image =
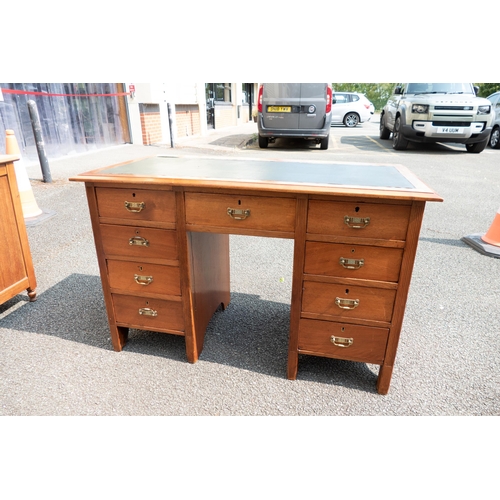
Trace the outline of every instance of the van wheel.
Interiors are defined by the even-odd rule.
[[[268,143],[269,141],[267,137],[262,137],[264,136],[259,135],[258,139],[259,147],[262,148],[266,148],[268,147]]]
[[[329,141],[329,136],[325,137],[326,138],[321,139],[320,145],[320,149],[322,150],[326,150],[328,149]]]
[[[489,144],[491,148],[498,149],[500,148],[500,127],[496,126],[498,127],[495,127],[491,134],[489,141]]]
[[[489,139],[487,139],[481,142],[471,144],[467,144],[465,145],[468,153],[479,153],[483,151],[488,143]]]
[[[345,126],[350,128],[355,127],[358,125],[359,121],[359,116],[355,113],[349,113],[345,116],[343,121]]]
[[[406,150],[409,141],[405,139],[402,135],[400,131],[401,127],[401,118],[402,117],[398,116],[394,124],[393,137],[393,149],[398,150]]]
[[[379,135],[380,139],[386,140],[389,139],[391,132],[385,125],[385,122],[384,115],[381,115],[380,120]]]

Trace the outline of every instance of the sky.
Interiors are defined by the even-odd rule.
[[[491,20],[496,7],[492,0],[482,1],[480,10],[468,7],[450,9],[452,2],[423,0],[417,3],[400,3],[383,0],[371,3],[347,4],[317,0],[308,11],[307,4],[276,2],[257,0],[248,4],[221,0],[215,4],[187,3],[173,6],[148,0],[138,3],[106,3],[88,0],[77,11],[70,11],[62,0],[48,0],[31,6],[28,16],[22,4],[9,3],[1,9],[6,19],[18,20],[2,24],[3,49],[0,55],[1,81],[90,82],[118,81],[122,82],[207,81],[255,82],[270,81],[391,82],[414,80],[491,82],[498,80],[498,69],[492,66],[491,48],[496,46]],[[54,16],[55,12],[68,12],[62,17]]]

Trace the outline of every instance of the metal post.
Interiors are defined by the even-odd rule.
[[[36,104],[36,102],[30,99],[27,103],[36,144],[39,159],[41,167],[43,179],[43,182],[52,182],[49,164],[45,152],[44,145],[40,120]]]
[[[169,126],[170,137],[171,147],[173,148],[175,147],[174,140],[173,127],[172,108],[170,103],[167,103],[168,116]]]

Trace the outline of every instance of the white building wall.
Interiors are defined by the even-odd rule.
[[[127,84],[129,91],[132,84],[135,88],[135,94],[128,97],[129,115],[132,140],[134,144],[143,144],[140,110],[139,104],[158,104],[160,109],[162,141],[165,145],[171,143],[168,109],[168,103],[171,107],[171,115],[174,144],[176,139],[175,135],[177,128],[175,122],[175,104],[199,105],[201,136],[208,134],[207,123],[205,88],[205,83],[199,82],[169,82],[167,83],[139,83]],[[242,104],[243,96],[241,83],[232,83],[233,122],[235,125],[245,123]],[[238,118],[238,110],[240,115]]]

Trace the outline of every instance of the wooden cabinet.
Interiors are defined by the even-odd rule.
[[[296,379],[299,354],[336,358],[381,365],[376,389],[383,395],[388,392],[398,345],[423,214],[426,201],[443,201],[402,166],[298,163],[169,158],[151,158],[83,174],[71,180],[85,181],[113,346],[120,351],[126,341],[129,328],[146,329],[185,336],[187,361],[196,362],[202,350],[206,326],[218,306],[226,307],[230,300],[229,279],[229,234],[253,235],[294,239],[293,274],[287,378]]]
[[[176,226],[176,208],[175,193],[170,189],[142,189],[130,186],[114,187],[87,186],[87,193],[110,328],[114,350],[120,351],[127,340],[129,328],[144,329],[181,335],[185,332]]]
[[[2,237],[2,248],[0,262],[0,303],[3,303],[26,289],[30,301],[36,300],[36,280],[30,250],[15,173],[14,162],[19,157],[13,156],[0,155],[0,233]]]
[[[388,390],[400,334],[424,207],[424,201],[400,201],[367,203],[356,200],[351,202],[323,201],[310,199],[307,218],[306,244],[302,282],[302,296],[297,353],[356,360],[381,365],[378,387],[379,392],[385,394]],[[294,378],[297,370],[293,362],[289,367],[289,377]]]

